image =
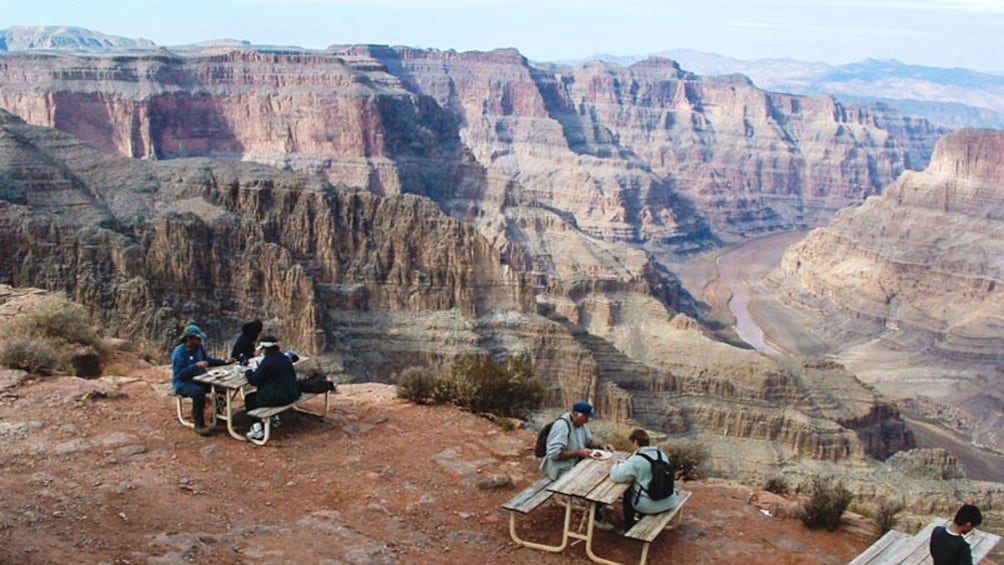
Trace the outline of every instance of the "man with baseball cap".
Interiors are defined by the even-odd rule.
[[[206,339],[206,335],[196,324],[188,324],[182,333],[181,342],[174,350],[172,356],[172,385],[176,394],[192,398],[192,415],[195,426],[195,432],[203,437],[211,434],[211,428],[206,425],[204,413],[208,386],[192,380],[195,376],[205,373],[208,367],[226,365],[227,361],[215,358],[207,354],[202,344]]]
[[[551,479],[556,479],[573,467],[577,463],[590,455],[591,449],[602,447],[611,452],[615,449],[609,444],[604,445],[594,438],[586,425],[596,414],[592,405],[585,401],[578,401],[573,405],[571,410],[563,414],[553,424],[547,438],[547,449],[540,466],[541,470]]]

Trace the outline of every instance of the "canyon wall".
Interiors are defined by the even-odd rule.
[[[841,211],[828,226],[814,230],[801,242],[788,249],[774,277],[775,287],[790,305],[804,311],[815,324],[811,328],[829,342],[843,359],[868,357],[886,371],[873,371],[868,380],[893,396],[918,400],[918,395],[955,404],[976,421],[968,430],[977,444],[1004,450],[999,427],[1004,411],[1004,378],[1000,370],[1000,352],[1004,344],[1004,219],[1004,159],[1004,132],[989,130],[961,130],[940,140],[929,167],[921,172],[906,172],[880,195],[868,199],[862,206]],[[915,367],[906,378],[899,370],[906,366]]]

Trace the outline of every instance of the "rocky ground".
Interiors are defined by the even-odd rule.
[[[230,438],[221,426],[211,438],[201,438],[177,422],[169,389],[169,370],[128,357],[110,365],[119,375],[87,381],[73,377],[28,378],[8,370],[0,384],[0,557],[2,563],[440,563],[572,563],[586,560],[581,542],[557,556],[523,548],[511,542],[503,503],[538,476],[532,452],[533,431],[504,431],[482,418],[447,407],[417,406],[395,398],[394,388],[381,385],[343,385],[334,399],[332,412],[325,421],[301,414],[286,415],[268,446],[259,447]],[[870,523],[847,514],[845,527],[833,532],[807,529],[797,518],[788,517],[794,502],[770,494],[739,485],[713,481],[687,482],[693,493],[680,528],[662,535],[652,546],[650,563],[845,563],[872,542]],[[600,531],[596,551],[615,560],[633,562],[639,557],[640,544]],[[545,539],[558,537],[560,509],[548,507],[532,513],[520,524]]]

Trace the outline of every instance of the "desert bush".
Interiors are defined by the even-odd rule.
[[[27,339],[43,345],[55,356],[55,361],[50,368],[70,372],[74,370],[71,361],[75,350],[80,346],[93,350],[102,363],[108,356],[107,346],[103,343],[90,315],[86,308],[67,299],[63,293],[45,295],[32,307],[24,310],[14,317],[5,329],[4,336],[11,340]]]
[[[25,338],[15,338],[7,341],[0,350],[0,364],[13,369],[20,369],[32,373],[38,374],[50,372],[57,365],[57,356],[52,347],[47,342]]]
[[[836,482],[831,478],[813,478],[809,485],[809,498],[803,505],[799,512],[799,517],[809,528],[824,527],[828,530],[833,531],[839,526],[842,515],[851,502],[852,494],[841,482]]]
[[[62,292],[45,296],[38,301],[35,306],[20,313],[12,320],[7,335],[22,337],[29,337],[67,344],[76,344],[93,347],[97,349],[102,347],[98,332],[88,311],[82,306],[71,301]]]
[[[677,476],[683,480],[694,480],[699,479],[701,475],[699,467],[707,460],[708,454],[707,447],[696,441],[685,441],[681,442],[667,443],[660,446],[669,457],[670,461],[674,464],[677,470]]]
[[[428,404],[434,402],[434,391],[436,383],[436,377],[427,369],[420,367],[410,367],[403,370],[397,378],[397,394],[399,398],[403,398],[419,404]]]
[[[904,506],[900,501],[896,500],[885,499],[880,502],[876,506],[873,518],[879,530],[880,535],[883,535],[894,527],[896,522],[896,515],[903,510]]]
[[[783,476],[779,474],[772,474],[765,479],[764,489],[769,492],[780,495],[786,495],[789,491],[789,486]]]
[[[434,398],[448,398],[450,402],[475,413],[518,418],[523,418],[532,411],[540,407],[544,398],[544,387],[534,379],[529,367],[521,360],[512,356],[503,364],[486,359],[467,355],[456,362],[451,369],[449,376],[439,383],[433,393]]]
[[[628,439],[633,428],[625,426],[617,426],[603,434],[603,439],[608,443],[614,446],[617,451],[631,452],[634,450],[633,443]]]

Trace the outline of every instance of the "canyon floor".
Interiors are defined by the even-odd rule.
[[[516,546],[508,535],[508,516],[500,505],[538,477],[531,430],[504,431],[483,418],[445,406],[419,406],[397,399],[392,386],[369,384],[343,385],[333,398],[332,411],[324,421],[298,413],[287,416],[267,446],[259,447],[230,438],[221,425],[211,437],[201,438],[175,420],[168,367],[148,366],[134,357],[111,364],[121,376],[87,380],[70,377],[27,378],[9,371],[0,375],[0,563],[342,563],[365,564],[420,563],[578,563],[587,560],[581,543],[555,555]],[[871,523],[850,513],[838,531],[812,530],[778,509],[793,508],[793,501],[757,490],[756,502],[749,502],[754,488],[706,479],[685,483],[694,492],[680,527],[659,537],[652,547],[649,563],[845,563],[872,542]],[[523,534],[558,539],[560,509],[548,506],[531,514],[520,523]],[[636,562],[641,548],[639,543],[600,531],[596,552],[622,562]]]
[[[739,343],[744,339],[757,349],[772,348],[772,355],[793,358],[832,354],[830,346],[806,329],[810,324],[801,313],[785,307],[780,299],[768,291],[769,285],[761,284],[763,279],[778,263],[786,247],[798,241],[805,233],[793,232],[760,238],[686,263],[675,263],[670,266],[693,296],[707,306],[706,318],[720,327],[719,337]],[[919,365],[901,354],[866,344],[837,353],[836,357],[864,382],[874,385],[880,392],[895,400],[913,399],[919,390],[935,395],[942,386],[959,387],[959,377],[934,365]],[[963,465],[969,478],[1004,482],[1004,455],[974,447],[969,439],[932,415],[937,410],[913,408],[917,403],[901,402],[900,407],[916,437],[919,446],[943,448],[953,453]],[[738,305],[729,301],[748,293],[748,298]],[[946,414],[953,415],[959,412],[948,410]]]

